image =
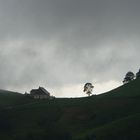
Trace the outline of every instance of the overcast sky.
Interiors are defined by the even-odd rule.
[[[33,88],[38,88],[38,86],[43,86],[56,96],[67,97],[86,96],[82,91],[83,87],[86,82],[92,82],[95,87],[93,93],[101,93],[121,85],[122,80],[127,72],[130,71],[137,72],[140,66],[140,20],[140,0],[0,0],[0,88],[22,92],[29,91]]]

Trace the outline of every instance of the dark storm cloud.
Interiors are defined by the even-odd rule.
[[[97,81],[120,80],[127,70],[136,70],[139,66],[139,54],[140,49],[139,47],[140,43],[139,39],[140,35],[140,12],[139,8],[140,4],[140,0],[71,0],[15,0],[0,0],[0,60],[1,68],[0,73],[1,77],[0,84],[0,88],[30,86],[30,87],[36,84],[36,83],[49,85],[49,87],[62,86],[65,84],[76,84],[94,80]]]

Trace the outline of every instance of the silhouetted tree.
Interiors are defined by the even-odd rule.
[[[86,83],[84,86],[84,90],[82,91],[86,92],[86,95],[87,93],[89,97],[92,93],[92,91],[94,87],[91,83]]]
[[[134,80],[135,75],[134,74],[133,72],[129,71],[130,72],[126,72],[128,73],[126,74],[124,79],[123,82],[125,84],[133,80]]]
[[[136,78],[139,78],[140,76],[140,68],[139,70],[136,74]]]

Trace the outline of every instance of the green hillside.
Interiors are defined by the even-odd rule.
[[[140,78],[129,83],[111,91],[100,95],[94,95],[90,97],[78,98],[57,98],[50,100],[35,100],[21,94],[17,93],[0,90],[0,139],[3,140],[139,140],[140,138],[140,85]]]

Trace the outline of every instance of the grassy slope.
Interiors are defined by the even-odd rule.
[[[21,94],[0,91],[0,137],[4,140],[46,140],[71,139],[71,137],[74,139],[84,140],[89,139],[94,139],[95,135],[97,140],[135,140],[140,139],[140,85],[140,79],[139,79],[109,92],[97,96],[93,96],[89,98],[68,98],[49,100],[34,100],[24,96]]]

